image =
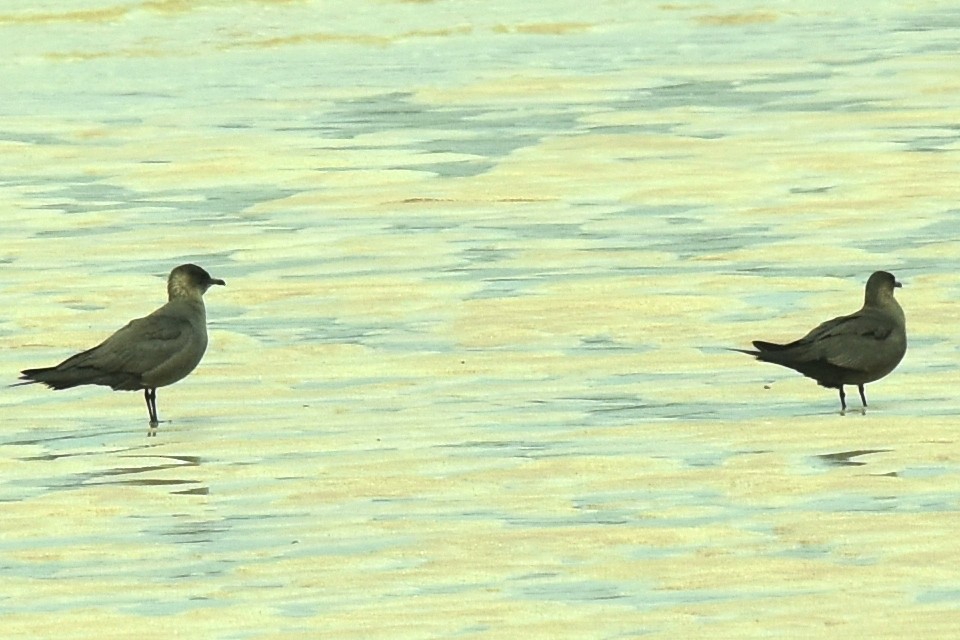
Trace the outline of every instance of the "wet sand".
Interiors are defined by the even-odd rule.
[[[0,394],[0,554],[3,625],[8,637],[107,638],[332,638],[947,637],[960,611],[955,533],[960,523],[960,451],[956,439],[957,179],[956,9],[938,1],[907,9],[784,10],[781,6],[662,4],[624,15],[619,4],[472,7],[435,2],[368,2],[341,9],[326,3],[114,4],[90,0],[67,12],[53,4],[0,10],[0,49],[10,64],[1,138],[0,366],[12,384],[20,369],[54,364],[163,303],[163,277],[175,265],[192,261],[231,283],[206,297],[211,345],[191,377],[158,393],[162,424],[149,440],[142,396],[103,389],[6,388]],[[869,414],[838,416],[836,394],[788,371],[723,350],[802,335],[811,319],[846,314],[868,275],[879,268],[897,274],[910,345],[900,368],[868,389]]]

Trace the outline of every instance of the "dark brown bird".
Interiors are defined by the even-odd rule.
[[[115,390],[144,390],[151,427],[157,427],[156,388],[176,383],[189,374],[199,364],[207,345],[206,318],[202,296],[211,285],[226,285],[223,280],[213,278],[204,269],[192,264],[185,264],[172,269],[167,282],[168,302],[146,317],[133,320],[96,347],[75,355],[53,367],[23,370],[20,378],[24,384],[41,383],[56,390],[91,384],[108,386]]]
[[[907,346],[904,312],[894,297],[894,289],[902,286],[891,273],[877,270],[867,281],[863,307],[855,313],[826,321],[801,338],[788,344],[753,341],[756,351],[733,349],[754,356],[759,360],[787,367],[815,380],[821,386],[838,389],[841,403],[841,415],[846,412],[844,385],[857,385],[864,415],[867,404],[864,385],[882,378],[894,370],[904,356]]]

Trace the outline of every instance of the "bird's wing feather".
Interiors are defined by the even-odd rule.
[[[148,316],[131,321],[96,347],[76,355],[58,365],[57,369],[80,368],[90,368],[112,372],[122,372],[139,376],[163,363],[183,349],[188,344],[190,324],[186,319],[170,315],[154,313]]]
[[[865,370],[875,365],[880,344],[890,336],[896,329],[895,321],[883,314],[862,310],[853,314],[832,319],[819,325],[802,338],[791,345],[803,352],[808,359],[824,361],[834,366],[857,370]]]

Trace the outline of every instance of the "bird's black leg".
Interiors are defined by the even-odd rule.
[[[145,391],[145,400],[147,405],[150,421],[150,426],[155,428],[158,424],[158,421],[156,405],[156,388],[147,388]]]
[[[864,416],[866,412],[865,410],[867,406],[867,402],[865,396],[865,390],[863,384],[859,384],[858,387],[859,392],[862,403],[862,410],[861,412]]]
[[[846,407],[845,398],[845,394],[842,384],[839,388],[839,395],[841,403],[841,415],[845,415]]]

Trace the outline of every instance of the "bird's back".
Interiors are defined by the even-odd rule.
[[[135,390],[169,385],[188,375],[200,362],[207,345],[205,314],[202,301],[190,300],[172,300],[147,316],[131,321],[97,346],[73,356],[54,367],[23,371],[24,379],[43,383],[55,389],[91,384],[108,386],[116,390]]]
[[[803,337],[789,344],[778,344],[760,341],[754,341],[757,359],[792,368],[814,379],[823,386],[834,387],[844,384],[864,384],[882,378],[893,370],[901,360],[906,350],[905,327],[895,314],[886,309],[866,306],[854,314],[838,317],[820,324]]]

